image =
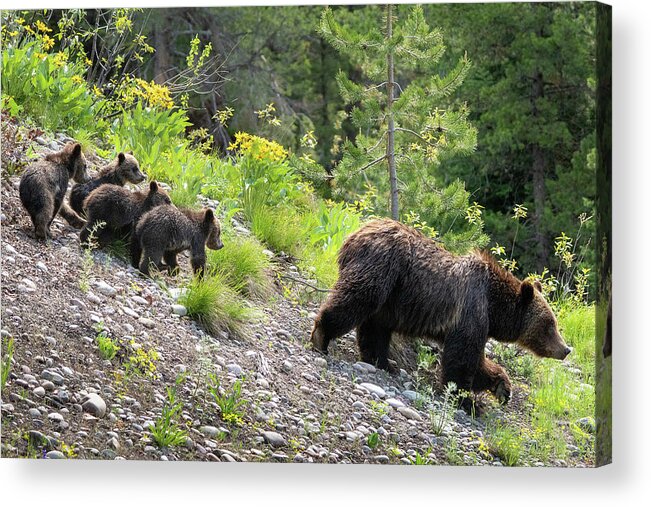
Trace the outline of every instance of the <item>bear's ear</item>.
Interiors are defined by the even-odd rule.
[[[208,208],[209,209],[206,209],[204,217],[204,222],[212,222],[214,219],[214,213],[212,209]]]
[[[125,154],[122,152],[121,151],[118,155],[118,164],[121,165],[124,163],[125,159]]]
[[[155,181],[151,181],[150,184],[150,193],[155,193],[157,192],[159,188],[157,182]]]
[[[133,150],[130,150],[127,152],[128,154],[133,156],[134,155]]]
[[[77,143],[75,143],[72,149],[71,156],[73,160],[78,158],[81,154],[82,150],[81,144]]]
[[[521,283],[520,292],[522,303],[526,305],[531,302],[534,296],[534,286],[530,282],[525,280]]]
[[[539,291],[538,292],[542,293],[543,291],[543,287],[540,281],[539,280],[535,280],[533,286],[534,284],[535,289]]]

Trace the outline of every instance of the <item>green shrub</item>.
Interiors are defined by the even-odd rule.
[[[267,272],[269,265],[269,260],[262,245],[253,238],[237,236],[224,231],[223,236],[224,247],[218,251],[208,250],[208,265],[210,270],[225,279],[229,285],[242,294],[262,296],[268,291],[270,282]]]
[[[97,135],[105,129],[107,123],[97,118],[96,113],[102,105],[102,100],[93,94],[82,77],[85,71],[80,64],[67,61],[67,52],[53,54],[43,52],[41,43],[26,36],[20,44],[10,43],[5,46],[2,52],[2,63],[1,82],[3,99],[22,109],[22,113],[47,130],[66,132],[73,136],[80,131]]]
[[[238,335],[243,332],[242,324],[251,317],[251,309],[245,305],[238,294],[228,283],[224,276],[218,273],[207,274],[203,279],[193,278],[187,287],[187,291],[178,301],[187,308],[188,315],[202,324],[208,332],[213,333],[220,331],[227,331]]]
[[[180,176],[182,170],[173,158],[186,149],[187,142],[183,137],[186,127],[190,125],[185,112],[179,109],[160,109],[149,107],[144,107],[140,101],[135,108],[122,112],[113,122],[109,144],[115,147],[115,151],[132,151],[150,178],[172,183]]]

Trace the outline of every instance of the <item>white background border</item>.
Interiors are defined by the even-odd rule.
[[[649,319],[651,312],[647,272],[651,230],[649,212],[651,185],[647,152],[651,147],[649,96],[651,92],[649,65],[651,23],[648,0],[612,0],[613,10],[613,99],[614,289],[614,464],[600,469],[517,469],[344,465],[244,464],[0,460],[0,501],[4,506],[105,505],[243,505],[340,504],[417,506],[424,502],[435,505],[563,506],[568,505],[643,505],[651,499],[651,427],[646,374],[650,372],[651,341]],[[205,1],[135,1],[127,2],[99,1],[101,7],[118,6],[156,7],[327,3],[323,2]],[[88,1],[1,1],[0,8],[38,8],[97,7]],[[352,1],[334,3],[369,3]]]

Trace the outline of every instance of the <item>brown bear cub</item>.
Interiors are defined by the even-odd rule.
[[[128,182],[136,184],[143,182],[146,176],[140,171],[139,164],[136,158],[132,154],[119,153],[115,160],[100,169],[97,175],[89,181],[85,183],[75,185],[72,190],[70,196],[70,205],[75,212],[79,214],[83,214],[83,205],[84,201],[91,192],[103,184],[109,184],[123,186]]]
[[[103,185],[92,191],[84,203],[84,210],[88,221],[80,234],[81,245],[86,245],[91,232],[94,231],[98,245],[104,247],[115,239],[127,236],[131,233],[133,227],[143,214],[155,207],[163,205],[171,205],[171,201],[168,195],[156,182],[152,180],[148,192],[142,191],[132,192],[125,188],[114,185]]]
[[[20,199],[23,205],[28,212],[34,225],[36,238],[44,240],[51,236],[50,227],[53,220],[58,213],[72,226],[78,228],[83,226],[84,222],[64,201],[70,178],[79,183],[87,181],[86,161],[81,149],[81,145],[77,143],[68,143],[61,151],[49,154],[43,159],[36,162],[28,167],[21,177],[19,188]]]
[[[555,316],[542,294],[540,284],[521,281],[504,269],[488,254],[476,252],[463,256],[453,255],[416,230],[391,220],[377,220],[369,223],[347,238],[338,256],[339,279],[316,317],[311,337],[314,348],[326,354],[329,342],[355,328],[362,360],[389,370],[388,353],[392,333],[396,332],[408,337],[420,337],[438,342],[443,347],[442,360],[443,383],[454,382],[459,390],[480,392],[488,389],[504,404],[510,397],[511,385],[508,375],[502,367],[485,357],[485,346],[489,336],[501,342],[517,343],[540,356],[563,360],[571,350],[559,333]],[[463,397],[461,406],[469,412],[475,409],[473,400]]]
[[[205,247],[215,250],[222,248],[223,244],[220,237],[220,225],[212,210],[207,208],[201,211],[167,206],[156,208],[144,214],[137,224],[131,239],[131,247],[132,265],[148,276],[151,263],[160,270],[164,267],[162,260],[170,273],[174,274],[178,271],[177,254],[189,249],[191,253],[191,263],[194,273],[202,277],[205,266]]]

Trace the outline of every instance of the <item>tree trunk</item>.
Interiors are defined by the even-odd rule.
[[[534,207],[534,234],[536,245],[536,267],[539,273],[548,263],[548,259],[549,245],[543,222],[546,197],[545,177],[547,161],[544,150],[537,142],[533,142],[531,146],[532,152],[532,176]],[[531,100],[532,110],[532,114],[535,124],[539,113],[537,105],[537,101],[544,96],[543,74],[537,69],[532,79]]]
[[[162,13],[160,18],[156,24],[154,30],[154,45],[155,49],[154,58],[154,81],[159,84],[163,84],[168,78],[168,72],[171,67],[171,60],[169,48],[170,40],[170,19],[167,14]]]
[[[394,220],[399,220],[398,193],[397,176],[395,162],[395,143],[394,145],[395,130],[393,114],[392,110],[394,98],[394,65],[393,52],[390,48],[387,54],[387,115],[388,121],[387,150],[386,154],[389,170],[391,197],[391,215]],[[386,30],[386,40],[392,39],[392,5],[388,4],[386,8],[387,25]]]

